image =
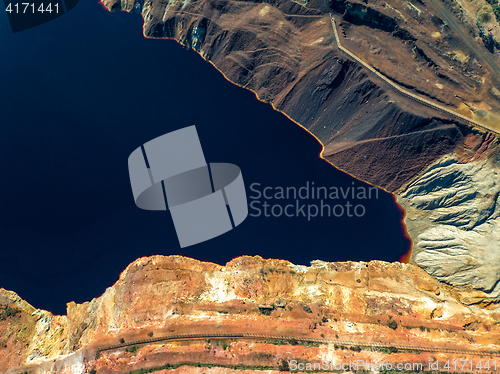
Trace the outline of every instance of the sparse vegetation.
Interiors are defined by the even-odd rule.
[[[143,369],[131,372],[128,374],[145,374],[167,369],[171,370],[176,369],[181,366],[201,367],[208,368],[212,368],[216,367],[227,368],[235,370],[274,370],[277,368],[274,366],[258,366],[236,365],[225,365],[217,364],[195,363],[182,363],[178,364],[167,364],[160,367],[147,369]]]
[[[397,322],[393,320],[391,320],[390,322],[389,320],[388,327],[394,330],[396,330],[398,326]]]
[[[290,341],[289,340],[281,339],[268,339],[267,338],[266,343],[276,345],[289,345],[290,343]]]
[[[287,360],[283,359],[282,359],[278,367],[278,370],[281,371],[288,371],[290,370],[289,365]]]
[[[139,347],[134,345],[134,346],[127,348],[126,347],[126,351],[134,354],[135,355],[137,351],[139,348]]]
[[[119,344],[124,344],[125,342],[124,338],[120,338],[119,342],[121,343]]]
[[[3,311],[0,311],[0,320],[4,320],[9,317],[12,317],[19,313],[21,313],[21,310],[14,308],[9,307],[11,306],[6,305],[3,307]]]
[[[477,19],[479,23],[483,24],[489,22],[491,18],[491,9],[489,6],[485,5],[486,6],[481,7],[477,13]]]
[[[210,339],[205,339],[205,344],[206,342],[205,348],[209,350],[213,349],[212,348],[211,341]]]
[[[500,22],[500,7],[499,5],[495,5],[492,7],[495,15],[498,22]]]
[[[312,341],[300,341],[299,344],[306,347],[319,347],[321,343]]]
[[[312,312],[311,308],[307,305],[304,305],[303,308],[304,311],[308,313],[312,313]]]
[[[267,338],[266,343],[276,345],[301,345],[305,347],[319,347],[321,343],[320,342],[308,341],[304,341],[300,340],[300,341],[294,338],[292,338],[288,340],[286,339],[268,339]]]
[[[275,307],[272,306],[259,306],[259,310],[261,314],[268,316],[270,316]]]
[[[490,5],[492,6],[493,12],[498,22],[500,22],[500,6],[497,0],[487,0]]]
[[[224,349],[222,350],[227,350],[230,346],[230,342],[228,345],[228,341],[227,339],[223,339],[219,341],[217,341],[217,343],[218,347],[219,345]]]
[[[389,352],[392,353],[398,353],[398,349],[394,347],[388,347]]]
[[[395,347],[369,347],[368,349],[386,354],[390,354],[397,353],[400,351]],[[403,350],[401,351],[405,351],[407,350]],[[419,353],[418,351],[417,353]]]

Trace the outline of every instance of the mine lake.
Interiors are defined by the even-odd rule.
[[[178,254],[222,264],[240,255],[260,255],[267,258],[284,258],[296,264],[309,265],[310,261],[376,260],[397,261],[410,249],[402,222],[403,214],[393,196],[381,190],[376,193],[366,184],[338,170],[319,157],[322,147],[313,136],[266,103],[259,102],[253,93],[230,83],[197,53],[169,40],[152,40],[143,38],[141,15],[118,12],[110,13],[94,1],[81,1],[75,9],[60,18],[36,28],[12,34],[5,14],[0,16],[0,122],[0,287],[15,291],[35,307],[64,315],[67,301],[84,302],[100,295],[117,280],[120,273],[130,263],[141,256]],[[146,142],[166,133],[195,124],[207,162],[231,162],[241,169],[248,196],[249,215],[243,223],[228,233],[203,243],[181,249],[169,212],[141,210],[135,206],[129,179],[127,159],[132,151]],[[335,213],[313,216],[310,206],[321,207],[328,203]],[[283,198],[278,194],[280,188],[291,193]],[[363,190],[371,193],[370,199],[358,194]],[[265,203],[270,206],[267,216],[261,209]]]

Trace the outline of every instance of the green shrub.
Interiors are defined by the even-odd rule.
[[[392,320],[388,323],[388,327],[394,330],[396,330],[398,326],[396,321]]]
[[[133,347],[126,348],[126,351],[134,354],[134,356],[139,348],[138,346],[131,346]]]
[[[482,6],[477,13],[477,18],[480,23],[486,23],[490,21],[491,17],[491,8],[487,6]]]
[[[230,344],[228,344],[226,339],[222,339],[224,340],[221,340],[221,347],[224,349],[222,350],[227,350],[229,348]]]
[[[290,370],[288,362],[284,359],[282,359],[278,367],[278,370],[281,371],[288,371]]]
[[[265,315],[270,316],[273,310],[270,308],[259,308],[259,310],[261,313],[261,314]]]
[[[8,317],[12,317],[19,313],[21,313],[21,310],[14,308],[12,308],[7,305],[6,304],[3,308],[3,312],[0,312],[0,320],[4,320]]]
[[[493,8],[493,11],[498,22],[500,22],[500,5],[495,5],[491,8]]]

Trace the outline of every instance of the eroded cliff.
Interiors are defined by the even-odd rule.
[[[222,266],[177,256],[154,256],[135,260],[121,275],[118,281],[101,296],[83,304],[69,303],[67,316],[54,316],[47,312],[34,309],[12,292],[0,290],[0,305],[11,312],[0,319],[2,353],[0,363],[3,372],[12,373],[27,371],[33,373],[128,373],[135,370],[166,367],[175,372],[193,372],[186,369],[176,368],[179,364],[230,367],[240,365],[240,369],[285,369],[283,361],[320,362],[324,360],[343,362],[350,359],[396,362],[426,362],[434,357],[441,359],[491,357],[487,352],[499,352],[500,322],[498,310],[486,310],[459,303],[460,294],[439,282],[414,265],[374,261],[367,263],[329,263],[314,261],[310,267],[294,265],[285,260],[266,260],[259,257],[239,257]],[[158,341],[141,344],[133,343],[139,339],[152,339],[174,334],[208,334],[211,338]],[[241,333],[264,334],[260,337],[229,337]],[[97,353],[98,349],[120,343],[124,345]],[[439,350],[447,349],[468,350],[462,354]],[[268,335],[289,337],[289,339],[272,339]]]

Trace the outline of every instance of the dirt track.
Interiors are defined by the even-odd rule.
[[[500,84],[500,78],[499,69],[495,61],[480,48],[475,41],[462,26],[452,14],[448,11],[445,8],[440,0],[429,0],[435,7],[442,17],[447,23],[460,37],[474,52],[481,59],[486,63],[494,76]]]
[[[375,69],[353,53],[342,46],[338,34],[334,18],[330,12],[330,18],[338,48],[356,61],[361,64],[380,79],[387,83],[397,90],[401,94],[423,105],[430,107],[448,115],[449,115],[456,120],[463,122],[474,127],[478,127],[484,130],[500,135],[498,131],[452,110],[410,92],[400,86]]]
[[[232,333],[221,333],[217,334],[191,334],[171,335],[147,339],[131,341],[109,346],[101,347],[96,351],[100,352],[129,346],[164,341],[187,340],[222,338],[265,339],[277,339],[291,341],[298,341],[315,342],[327,344],[335,344],[345,346],[372,347],[375,348],[395,348],[403,350],[408,350],[424,352],[431,352],[454,353],[468,355],[473,355],[500,356],[500,352],[486,351],[464,350],[444,348],[434,347],[425,347],[401,345],[385,343],[362,342],[358,341],[351,341],[332,339],[286,336],[280,335],[275,335],[244,333],[238,334]]]

